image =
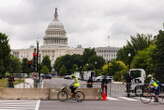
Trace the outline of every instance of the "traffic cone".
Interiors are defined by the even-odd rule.
[[[107,100],[107,94],[104,89],[102,92],[102,100],[105,101]]]

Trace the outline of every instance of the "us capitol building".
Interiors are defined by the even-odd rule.
[[[45,36],[43,38],[43,45],[41,46],[40,47],[39,51],[41,59],[43,59],[44,56],[49,56],[52,63],[54,63],[54,62],[58,57],[63,56],[67,54],[69,55],[78,54],[82,55],[84,50],[84,48],[74,48],[68,47],[68,38],[66,36],[66,32],[64,28],[64,25],[59,21],[57,9],[56,7],[54,17],[52,21],[48,26],[45,32]],[[97,47],[99,48],[95,48],[97,55],[101,56],[107,61],[111,60],[112,59],[116,58],[116,54],[119,48],[111,47]],[[26,58],[30,60],[34,57],[33,56],[34,48],[29,48],[25,49],[13,49],[12,52],[13,55],[21,59]]]

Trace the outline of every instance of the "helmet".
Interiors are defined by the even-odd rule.
[[[147,77],[149,78],[153,78],[153,77],[150,73]]]
[[[75,75],[71,75],[72,80],[73,79],[77,77]]]

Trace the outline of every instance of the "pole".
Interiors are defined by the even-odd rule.
[[[40,82],[40,77],[39,64],[39,42],[37,40],[37,71],[39,74],[39,80]]]

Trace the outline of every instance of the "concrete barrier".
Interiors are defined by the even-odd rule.
[[[78,89],[78,90],[82,91],[85,95],[85,99],[88,100],[97,100],[98,98],[98,88],[82,88]],[[51,88],[50,91],[49,98],[50,100],[54,100],[57,99],[57,94],[60,90],[61,89]]]
[[[39,100],[39,99],[42,100],[56,100],[57,98],[57,93],[58,93],[60,89],[56,88],[0,88],[0,99],[11,100]],[[85,99],[88,100],[97,100],[98,94],[98,88],[80,88],[79,90],[83,92],[85,95]]]
[[[19,99],[24,100],[33,100],[44,99],[48,99],[49,91],[49,89],[45,88],[0,88],[0,99],[8,99],[15,100]]]

